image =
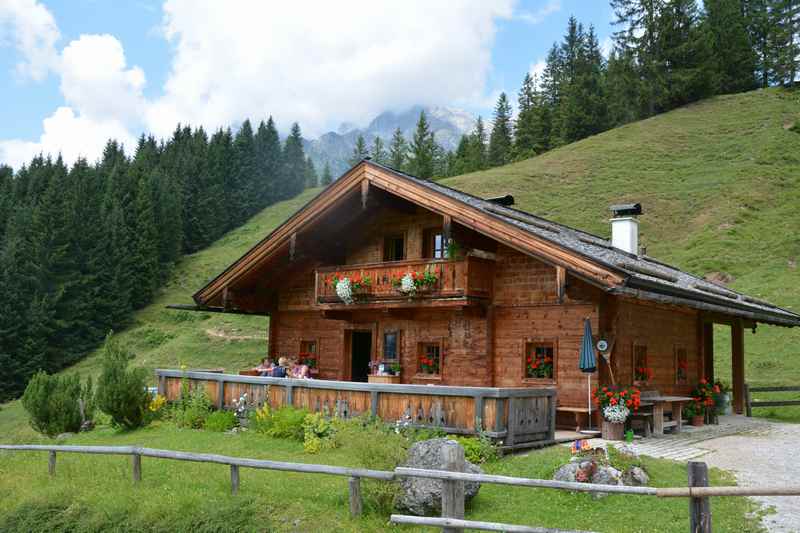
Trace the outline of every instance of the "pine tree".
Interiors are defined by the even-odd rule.
[[[314,165],[310,157],[306,157],[305,172],[305,183],[306,188],[313,188],[319,186],[317,173]]]
[[[390,167],[400,171],[405,170],[407,162],[408,152],[408,146],[402,132],[399,127],[394,131],[389,148],[388,159],[389,157],[388,163]]]
[[[466,134],[462,134],[455,152],[453,162],[451,166],[451,171],[452,175],[458,175],[466,173],[470,171],[468,164],[470,136]]]
[[[217,230],[211,234],[214,240],[230,228],[234,227],[236,215],[227,210],[231,207],[230,197],[233,193],[234,184],[233,173],[235,154],[233,146],[233,136],[230,129],[219,129],[212,137],[209,143],[207,164],[209,176],[209,190],[213,192],[217,209],[212,213],[212,218],[209,222],[211,226]]]
[[[518,93],[518,111],[515,129],[514,144],[513,151],[515,159],[522,159],[535,155],[534,145],[536,144],[535,136],[537,96],[536,79],[529,74],[531,73],[526,73],[521,87]],[[459,146],[466,141],[463,135]]]
[[[333,181],[333,180],[329,163],[326,161],[324,166],[322,175],[321,180],[321,185],[324,186],[330,185]]]
[[[152,172],[152,180],[155,185],[155,218],[158,235],[158,259],[160,266],[160,280],[164,282],[180,257],[182,250],[182,232],[183,228],[182,215],[181,194],[177,180],[165,174],[158,168]],[[217,239],[222,233],[224,226],[224,217],[220,203],[222,183],[210,183],[205,192],[209,195],[204,203],[206,207],[205,212],[209,218],[204,223],[204,234],[209,244]]]
[[[371,159],[375,162],[379,164],[383,165],[387,163],[387,153],[385,149],[383,140],[378,136],[376,136],[373,141],[370,154]]]
[[[258,171],[256,161],[256,155],[254,135],[250,121],[246,119],[234,138],[234,149],[233,188],[229,206],[229,212],[234,218],[234,225],[238,226],[254,213],[257,205],[251,195],[256,187],[254,183],[257,179]]]
[[[11,211],[13,196],[13,169],[9,166],[0,164],[0,245],[2,244],[5,231],[5,226]]]
[[[476,121],[475,128],[470,138],[467,161],[467,167],[469,172],[486,169],[488,165],[487,156],[487,142],[485,129],[482,117],[479,116]]]
[[[261,122],[255,137],[256,157],[258,177],[258,208],[260,209],[275,202],[277,198],[276,189],[281,167],[281,148],[279,136],[273,119],[270,115],[266,124]]]
[[[136,201],[136,225],[137,229],[134,240],[133,254],[135,258],[133,276],[134,290],[131,294],[131,301],[134,308],[141,308],[150,302],[159,284],[160,273],[159,254],[158,246],[159,242],[154,205],[154,189],[152,176],[145,176],[140,179]]]
[[[605,86],[606,106],[608,114],[609,127],[619,126],[636,120],[641,116],[640,101],[640,85],[641,81],[638,76],[632,52],[628,50],[621,51],[613,50],[607,62],[604,85]]]
[[[302,143],[302,136],[300,128],[298,124],[294,122],[290,134],[285,141],[282,156],[282,167],[283,173],[282,186],[284,193],[281,199],[291,198],[302,192],[305,186],[306,169],[305,156]]]
[[[747,21],[741,3],[728,0],[704,0],[705,13],[703,27],[710,51],[710,67],[714,92],[719,93],[732,93],[750,90],[755,87],[756,56],[750,42],[747,26]]]
[[[799,80],[797,76],[800,69],[800,3],[796,0],[772,0],[770,8],[770,46],[773,56],[771,81],[776,84],[780,84],[788,86]]]
[[[352,154],[348,162],[351,167],[356,165],[364,159],[364,158],[369,157],[369,152],[367,148],[365,140],[363,135],[359,134],[356,140],[353,150]]]
[[[745,0],[743,3],[744,17],[747,23],[749,39],[755,55],[756,83],[763,88],[767,88],[771,82],[774,59],[772,47],[773,21],[770,15],[770,6],[776,0]]]
[[[409,172],[417,177],[425,179],[431,178],[434,173],[435,142],[433,134],[430,130],[424,111],[421,111],[416,127],[415,132],[410,145]]]
[[[490,137],[488,153],[489,166],[498,166],[510,163],[513,143],[512,134],[511,107],[504,91],[499,96],[494,112],[493,128]]]

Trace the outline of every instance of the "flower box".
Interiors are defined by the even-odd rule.
[[[625,426],[624,423],[618,423],[610,422],[604,419],[602,422],[601,430],[601,434],[602,438],[606,440],[619,441],[623,440],[624,436],[624,430]]]

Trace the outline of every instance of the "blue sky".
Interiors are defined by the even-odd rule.
[[[81,155],[96,158],[105,137],[116,136],[129,143],[144,130],[165,136],[181,121],[213,128],[274,114],[282,131],[297,119],[307,136],[313,137],[345,121],[363,124],[382,110],[403,108],[414,104],[449,105],[487,116],[499,91],[511,92],[512,102],[524,74],[543,60],[552,41],[561,39],[570,14],[586,25],[594,24],[602,42],[610,36],[612,12],[606,0],[464,0],[456,2],[347,2],[220,2],[194,0],[2,0],[0,6],[0,97],[5,104],[0,125],[0,161],[16,165],[38,151],[62,151],[68,160]]]

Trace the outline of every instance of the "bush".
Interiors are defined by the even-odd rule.
[[[271,437],[280,438],[286,438],[298,441],[303,442],[304,438],[304,432],[303,423],[306,416],[310,413],[304,409],[298,409],[286,406],[271,412],[265,433]]]
[[[181,397],[174,407],[173,414],[173,419],[178,427],[186,428],[199,429],[203,428],[206,420],[211,413],[212,407],[211,402],[205,390],[198,388],[190,389],[187,382],[183,382],[181,392]]]
[[[94,410],[94,403],[92,399],[92,383],[90,378],[85,386],[81,386],[80,377],[76,375],[67,376],[49,375],[41,371],[31,378],[22,397],[22,403],[29,415],[29,423],[36,431],[52,437],[65,432],[78,432],[84,420],[91,420]],[[81,411],[83,406],[83,417]]]
[[[306,415],[303,422],[304,436],[304,451],[307,453],[318,453],[323,450],[331,449],[336,447],[335,434],[338,426],[340,426],[339,419],[329,419],[321,413],[311,413]]]
[[[103,349],[101,374],[98,382],[96,400],[99,409],[110,416],[113,425],[127,429],[133,429],[141,427],[148,421],[147,412],[151,399],[146,386],[147,371],[141,368],[128,369],[129,360],[133,359],[133,354],[121,346],[110,334],[106,339]]]
[[[209,414],[204,423],[204,429],[209,431],[222,432],[228,431],[236,427],[238,421],[235,415],[232,411],[222,410],[218,410]]]
[[[499,453],[497,448],[491,439],[483,434],[476,437],[471,437],[450,435],[449,438],[458,442],[465,449],[465,458],[470,462],[474,464],[481,464],[487,462],[493,461],[499,458]]]
[[[378,419],[366,415],[337,423],[335,435],[335,445],[349,450],[362,468],[381,470],[392,470],[405,461],[410,443],[409,439]],[[361,484],[366,505],[381,513],[387,514],[391,513],[401,492],[400,483],[364,479]]]

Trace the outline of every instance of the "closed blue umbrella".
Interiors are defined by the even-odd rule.
[[[591,414],[592,410],[591,397],[591,374],[597,370],[597,362],[592,334],[590,318],[585,318],[584,323],[584,332],[581,344],[580,352],[579,367],[581,371],[587,374],[587,378],[589,419],[589,429],[591,429]]]

